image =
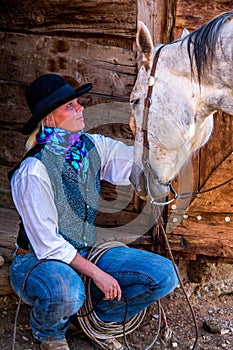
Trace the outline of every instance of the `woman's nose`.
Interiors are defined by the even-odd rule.
[[[77,112],[82,112],[84,109],[84,107],[78,103],[76,103],[75,108]]]

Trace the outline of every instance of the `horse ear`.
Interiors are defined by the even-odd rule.
[[[189,30],[185,28],[184,28],[181,36],[180,39],[184,39],[186,36],[190,34]]]
[[[147,27],[143,22],[139,21],[138,24],[138,28],[136,36],[136,41],[137,45],[140,50],[142,54],[142,63],[145,67],[148,70],[150,66],[150,63],[152,59],[153,51],[153,44],[151,36],[149,31]]]

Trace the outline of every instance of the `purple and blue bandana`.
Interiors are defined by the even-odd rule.
[[[82,135],[82,131],[74,133],[63,129],[47,127],[41,128],[36,138],[38,144],[42,144],[47,149],[51,152],[57,155],[65,155],[65,158],[70,164],[74,169],[77,174],[82,176],[83,180],[85,180],[87,175],[87,171],[89,166],[88,153],[85,146],[85,142],[79,137]]]

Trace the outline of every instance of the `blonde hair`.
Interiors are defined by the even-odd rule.
[[[26,152],[27,152],[35,146],[37,142],[36,140],[36,136],[39,131],[39,130],[42,124],[42,128],[43,126],[43,121],[39,123],[37,127],[29,136],[26,142],[25,146]]]
[[[47,117],[50,117],[50,121],[52,121],[54,125],[54,127],[57,127],[54,118],[54,113],[53,111],[43,119],[39,123],[36,129],[31,133],[26,142],[25,146],[26,152],[27,152],[36,145],[37,141],[36,140],[36,136],[39,131],[40,127],[42,127],[42,132],[44,129],[44,125],[47,125]]]

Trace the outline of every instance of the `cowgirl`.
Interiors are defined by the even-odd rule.
[[[31,83],[26,94],[26,99],[32,114],[23,129],[23,134],[30,135],[26,145],[28,153],[11,175],[11,186],[13,199],[22,222],[18,241],[25,250],[19,249],[12,263],[10,278],[12,287],[19,296],[26,275],[33,266],[43,259],[43,263],[36,265],[28,276],[23,295],[24,302],[32,306],[30,317],[30,324],[34,337],[41,342],[40,348],[44,350],[52,349],[69,350],[65,335],[69,322],[70,316],[78,312],[85,300],[85,290],[80,274],[91,277],[91,297],[98,317],[105,322],[121,322],[132,317],[172,291],[177,286],[177,278],[170,260],[152,253],[127,247],[110,248],[95,265],[86,258],[95,241],[95,219],[100,191],[100,185],[102,178],[114,184],[128,185],[133,157],[132,147],[98,134],[93,135],[82,133],[85,126],[82,107],[76,99],[91,90],[92,84],[85,84],[75,91],[61,76],[54,74],[44,74]],[[106,339],[105,347],[109,349],[124,349],[117,339]],[[127,314],[125,315],[125,304],[127,300]],[[25,237],[21,239],[24,231]]]

